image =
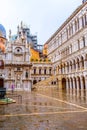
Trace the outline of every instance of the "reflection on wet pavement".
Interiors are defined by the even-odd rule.
[[[15,98],[16,102],[16,103],[5,105],[0,105],[0,130],[87,130],[87,122],[86,124],[87,116],[87,91],[82,91],[70,90],[64,91],[66,90],[59,90],[55,87],[49,87],[45,88],[41,88],[38,90],[34,92],[14,92],[22,95],[22,103],[17,100],[19,99]]]

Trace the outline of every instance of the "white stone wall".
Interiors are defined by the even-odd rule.
[[[73,84],[75,79],[78,86],[77,88],[81,89],[84,88],[86,89],[87,87],[86,81],[87,73],[87,2],[82,5],[72,14],[71,15],[64,23],[54,34],[47,42],[48,46],[48,58],[51,59],[52,63],[53,71],[53,75],[57,76],[58,79],[59,77],[59,82],[61,81],[62,84],[62,78],[66,78],[64,79],[69,83],[68,85],[69,87],[69,84]],[[79,84],[80,85],[81,84],[81,88],[80,88]],[[73,88],[72,85],[71,87]],[[68,82],[67,80],[68,78]],[[81,79],[81,83],[80,82]],[[75,85],[74,87],[76,87]]]

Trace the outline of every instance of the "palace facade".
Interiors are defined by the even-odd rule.
[[[18,28],[18,34],[15,39],[12,40],[13,37],[9,36],[9,41],[7,41],[6,46],[6,50],[4,54],[2,53],[1,52],[0,57],[1,55],[0,60],[1,58],[4,62],[4,70],[0,70],[1,77],[0,77],[4,82],[4,87],[8,90],[12,89],[11,86],[14,86],[15,88],[15,90],[22,90],[31,91],[32,84],[31,75],[31,70],[32,64],[30,62],[30,47],[26,37],[27,36],[23,34],[23,30],[21,25],[21,30],[20,32]]]
[[[83,4],[79,6],[71,15],[62,25],[48,40],[45,44],[48,46],[48,58],[51,60],[52,64],[53,74],[56,79],[57,83],[58,81],[58,86],[59,88],[63,88],[79,89],[84,90],[82,89],[87,89],[87,2],[86,0],[81,3]]]
[[[34,44],[32,38],[31,40],[29,39],[33,37],[33,34],[32,37],[29,37],[29,30],[22,22],[21,24],[17,29],[17,35],[12,35],[10,30],[9,32],[9,39],[6,44],[6,49],[5,53],[0,53],[0,61],[3,61],[4,63],[4,68],[3,70],[0,65],[0,84],[1,85],[7,89],[7,90],[11,90],[13,85],[15,89],[15,90],[26,91],[31,91],[32,87],[32,85],[36,83],[46,79],[51,76],[52,72],[52,67],[51,62],[48,61],[48,59],[43,59],[43,57],[41,51],[42,51],[40,47],[40,51],[37,44],[37,47],[34,40]]]

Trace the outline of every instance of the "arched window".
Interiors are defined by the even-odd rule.
[[[51,74],[51,67],[49,70],[49,74]]]
[[[80,50],[80,41],[78,39],[78,50]]]
[[[75,31],[77,31],[77,21],[75,21]]]
[[[46,74],[46,67],[44,70],[44,74]]]
[[[39,74],[41,74],[41,67],[39,70]]]
[[[84,18],[85,16],[85,25],[87,25],[87,16],[85,14]]]
[[[25,77],[28,78],[28,72],[26,71]]]
[[[36,74],[36,68],[34,68],[34,74]]]
[[[79,29],[79,19],[77,19],[78,31]]]
[[[84,18],[82,16],[82,27],[84,27]]]
[[[83,47],[85,47],[85,37],[83,37]]]

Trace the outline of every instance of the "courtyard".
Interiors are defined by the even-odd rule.
[[[87,122],[86,124],[87,118],[87,91],[80,91],[66,90],[68,91],[62,90],[58,90],[56,86],[52,87],[53,86],[46,87],[39,87],[39,89],[35,91],[29,92],[21,92],[15,91],[13,94],[13,99],[17,100],[16,101],[16,103],[14,103],[6,105],[0,105],[0,130],[87,130]],[[21,100],[14,96],[15,94],[22,95],[22,103]]]

